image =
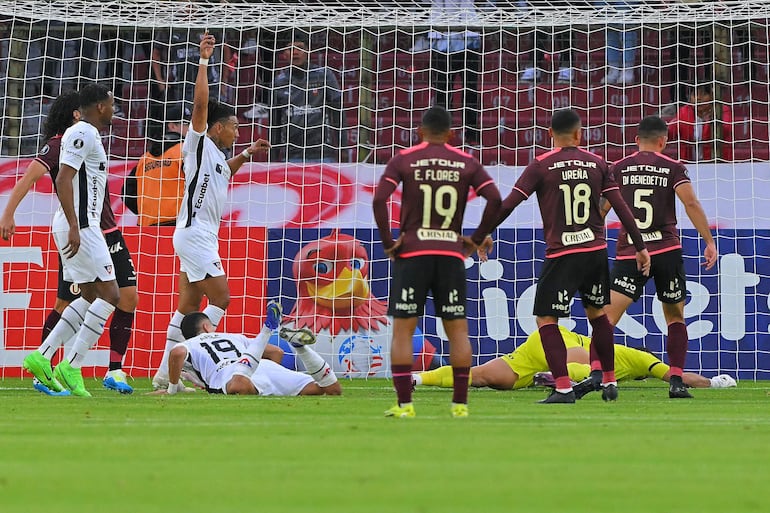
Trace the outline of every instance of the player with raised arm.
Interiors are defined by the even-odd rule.
[[[65,131],[61,139],[61,151],[55,185],[60,204],[52,223],[53,237],[59,251],[63,266],[63,278],[80,286],[81,297],[70,304],[62,316],[63,322],[59,322],[38,351],[32,353],[25,358],[24,365],[44,385],[55,390],[60,384],[78,396],[91,396],[84,386],[81,369],[86,353],[97,341],[120,298],[113,262],[100,225],[108,172],[108,161],[99,131],[110,125],[113,114],[114,102],[112,95],[106,88],[93,84],[84,87],[80,93],[80,120]],[[76,331],[76,339],[69,353],[50,374],[50,362],[44,355],[49,356]]]
[[[209,300],[204,312],[216,329],[230,301],[229,286],[218,250],[220,222],[231,178],[254,153],[270,149],[267,141],[260,139],[236,156],[227,160],[223,151],[232,147],[238,137],[238,122],[235,111],[232,107],[210,100],[207,73],[208,61],[214,50],[215,38],[206,32],[201,41],[199,66],[195,86],[191,124],[182,148],[185,178],[185,191],[173,238],[174,248],[180,260],[179,296],[177,309],[173,315],[168,328],[166,346],[161,364],[152,381],[155,389],[165,388],[168,383],[168,355],[175,345],[184,341],[180,326],[185,315],[199,310],[204,296]]]
[[[546,258],[537,284],[534,312],[548,363],[556,382],[554,392],[541,403],[575,403],[575,397],[567,371],[567,353],[562,335],[558,328],[558,318],[568,316],[573,295],[579,291],[586,314],[593,329],[592,343],[603,369],[602,383],[604,400],[611,401],[617,399],[617,385],[614,370],[614,347],[613,328],[603,309],[609,301],[609,271],[604,222],[600,207],[600,199],[603,195],[613,206],[633,241],[637,266],[645,274],[649,272],[650,258],[631,212],[623,200],[613,176],[602,158],[578,147],[582,134],[581,120],[576,112],[569,108],[554,112],[548,134],[553,138],[554,149],[538,157],[527,166],[504,202],[498,225],[522,202],[536,192],[543,222],[546,250]]]
[[[109,194],[105,192],[100,225],[108,246],[114,266],[120,294],[120,300],[110,323],[110,350],[109,367],[103,382],[104,387],[124,393],[132,393],[133,389],[127,382],[126,375],[122,369],[122,361],[128,346],[138,298],[134,265],[122,234],[118,228],[111,208]],[[44,144],[37,156],[29,165],[24,175],[14,186],[0,220],[0,235],[7,240],[15,233],[14,215],[19,205],[32,187],[42,176],[49,172],[54,183],[58,173],[62,136],[65,131],[80,119],[80,94],[76,91],[70,91],[61,94],[52,104],[44,126]],[[50,361],[57,348],[75,334],[73,316],[76,320],[88,308],[79,303],[69,310],[64,310],[80,296],[78,286],[64,279],[61,259],[59,259],[58,285],[56,301],[44,324],[40,349],[30,354],[22,364],[35,375],[50,376]],[[39,380],[45,387],[37,387],[41,391],[58,393],[63,389],[54,378]],[[56,327],[57,333],[48,341],[49,335]],[[58,322],[63,315],[66,322]]]
[[[386,416],[403,418],[416,416],[411,397],[412,390],[411,373],[413,353],[412,339],[419,317],[423,314],[427,293],[431,290],[437,317],[441,317],[450,343],[450,357],[455,383],[451,411],[453,417],[468,417],[467,398],[471,353],[465,309],[466,287],[465,257],[486,238],[495,222],[500,205],[500,194],[495,184],[478,160],[447,143],[451,135],[451,117],[443,107],[433,106],[424,114],[419,132],[422,139],[420,144],[400,152],[390,160],[378,185],[373,202],[373,210],[384,249],[394,262],[388,313],[394,317],[391,353],[391,367],[398,404],[386,411]],[[471,187],[487,201],[480,225],[469,239],[461,234],[463,216]],[[391,231],[387,201],[399,184],[403,184],[399,237],[394,241]]]
[[[651,256],[650,276],[639,273],[633,262],[633,249],[630,244],[627,230],[622,229],[618,236],[615,262],[611,274],[611,291],[610,304],[605,308],[611,325],[616,325],[629,306],[640,298],[649,278],[653,278],[668,328],[666,349],[671,367],[669,398],[692,398],[682,379],[682,370],[685,364],[688,342],[687,328],[684,321],[684,309],[686,294],[686,279],[676,216],[676,196],[682,202],[689,218],[706,244],[703,255],[705,259],[704,266],[707,271],[716,265],[718,254],[706,216],[696,195],[684,165],[662,154],[668,139],[667,124],[658,116],[648,116],[640,122],[636,139],[639,151],[617,162],[612,169],[619,183],[622,196],[631,208]],[[593,352],[591,366],[596,368]]]
[[[516,390],[532,386],[554,386],[553,378],[549,371],[539,332],[535,331],[511,353],[497,357],[471,369],[471,387],[488,387],[500,390]],[[650,352],[618,344],[614,345],[616,379],[620,381],[633,380],[654,377],[668,382],[671,376],[669,367]],[[590,372],[589,357],[591,338],[568,330],[564,326],[559,326],[567,351],[567,364],[570,380],[577,383],[574,388],[577,399],[594,390],[593,382],[588,382]],[[687,386],[699,388],[724,388],[737,386],[735,379],[728,375],[724,374],[709,378],[696,373],[683,373],[682,378]],[[447,388],[452,387],[452,378],[451,367],[443,366],[436,369],[414,374],[415,386],[435,386]]]
[[[209,393],[222,393],[230,395],[270,395],[285,396],[308,395],[340,395],[342,390],[335,374],[321,356],[307,346],[315,342],[315,337],[310,330],[303,328],[297,330],[282,328],[279,336],[288,340],[310,375],[285,368],[273,361],[263,358],[263,352],[273,331],[279,327],[281,322],[281,308],[278,303],[272,302],[267,305],[266,320],[261,332],[253,339],[240,334],[216,333],[210,320],[203,312],[194,312],[185,316],[180,326],[186,340],[172,349],[169,359],[169,384],[166,390],[156,391],[155,394],[173,394],[188,390],[179,382],[183,369],[192,372]]]

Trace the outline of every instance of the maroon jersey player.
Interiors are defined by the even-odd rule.
[[[547,361],[556,381],[554,393],[542,402],[547,403],[573,403],[575,399],[567,371],[565,346],[557,324],[559,317],[568,316],[572,297],[579,290],[586,313],[593,329],[592,342],[604,372],[602,382],[604,400],[614,400],[617,396],[614,363],[613,329],[603,309],[609,301],[609,271],[603,220],[599,200],[603,195],[614,207],[633,241],[638,268],[646,273],[649,268],[649,256],[630,210],[621,197],[618,187],[604,160],[578,147],[582,130],[580,118],[573,110],[565,109],[554,113],[549,130],[555,149],[538,157],[528,165],[503,204],[502,222],[519,204],[536,192],[542,217],[546,242],[546,259],[537,284],[534,310]]]
[[[451,131],[451,117],[443,107],[432,107],[424,115],[420,129],[422,143],[402,151],[390,160],[377,188],[373,202],[374,215],[386,253],[394,260],[388,313],[394,317],[391,363],[398,404],[386,412],[386,416],[414,417],[411,395],[412,338],[418,319],[423,313],[427,294],[431,290],[437,317],[441,317],[450,343],[450,359],[454,375],[453,416],[467,416],[467,393],[471,354],[465,310],[466,282],[464,259],[474,247],[482,243],[493,227],[500,207],[500,194],[492,179],[475,158],[447,144]],[[462,221],[470,188],[487,201],[480,225],[469,239],[461,235]],[[399,184],[403,185],[399,237],[393,241],[386,202]]]
[[[686,281],[675,207],[676,196],[684,204],[687,215],[705,242],[705,269],[711,269],[717,261],[717,250],[704,212],[696,196],[684,165],[662,154],[667,142],[667,125],[660,117],[650,116],[640,122],[636,140],[639,151],[616,163],[611,169],[619,184],[622,196],[633,212],[651,257],[650,276],[640,274],[634,264],[634,250],[629,241],[628,233],[624,228],[618,235],[616,259],[611,272],[610,303],[605,309],[611,324],[616,325],[631,303],[639,299],[649,278],[653,278],[667,324],[667,350],[671,372],[669,394],[671,398],[692,398],[681,380],[687,352],[688,339],[684,316]],[[592,368],[598,366],[592,360]]]

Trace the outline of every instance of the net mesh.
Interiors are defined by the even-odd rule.
[[[0,2],[0,101],[5,115],[0,122],[3,192],[0,204],[42,145],[41,125],[56,95],[96,80],[113,91],[119,109],[105,141],[111,160],[112,205],[138,268],[140,301],[127,365],[135,375],[149,374],[161,356],[167,322],[174,308],[177,265],[171,245],[172,228],[141,228],[119,197],[124,177],[171,123],[181,122],[191,104],[199,34],[208,29],[219,41],[209,67],[210,96],[235,107],[241,125],[235,153],[260,137],[272,140],[272,154],[246,166],[234,179],[221,238],[233,299],[223,329],[257,331],[266,298],[280,298],[294,316],[302,316],[307,285],[298,278],[296,256],[313,244],[339,249],[355,238],[365,255],[367,292],[376,298],[375,306],[352,300],[330,312],[316,302],[313,312],[343,319],[367,318],[365,330],[354,321],[318,322],[319,350],[346,376],[378,375],[388,369],[389,323],[380,312],[388,294],[389,271],[371,215],[371,196],[386,161],[397,151],[416,142],[419,117],[433,102],[447,105],[454,116],[454,143],[486,164],[505,195],[526,163],[551,147],[546,127],[555,108],[576,108],[585,123],[585,148],[614,161],[633,152],[636,123],[646,115],[657,114],[673,122],[690,102],[694,86],[710,90],[714,124],[685,123],[666,151],[688,161],[696,190],[718,235],[722,260],[719,273],[702,272],[698,265],[701,242],[681,211],[690,297],[687,310],[691,341],[688,367],[705,373],[738,372],[745,378],[764,378],[770,373],[770,354],[766,346],[769,320],[768,216],[762,206],[767,197],[768,123],[768,2],[475,2],[317,2],[223,3],[171,2]],[[535,328],[530,307],[543,253],[539,215],[532,201],[500,228],[496,258],[489,264],[468,263],[471,333],[478,362],[513,349]],[[48,232],[56,201],[49,179],[40,180],[16,211],[17,234],[7,248],[4,287],[7,300],[4,315],[4,376],[18,372],[19,354],[34,347],[56,291],[56,251]],[[659,305],[648,293],[619,329],[619,341],[663,351],[665,327]],[[297,41],[304,45],[320,79],[292,99],[293,116],[278,97],[298,76],[290,61]],[[440,325],[429,314],[414,342],[422,364],[437,364],[449,353]],[[585,334],[589,329],[578,302],[571,326]],[[467,226],[478,220],[484,202],[471,202]],[[689,132],[701,134],[701,144],[679,144]],[[332,282],[317,273],[312,282],[317,288]]]

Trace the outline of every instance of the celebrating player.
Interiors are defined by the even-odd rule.
[[[113,262],[107,244],[100,228],[100,222],[107,182],[108,166],[107,156],[99,132],[111,123],[114,105],[112,94],[103,86],[89,85],[80,91],[80,120],[65,131],[61,139],[61,151],[55,184],[60,203],[52,224],[53,237],[59,251],[63,267],[63,278],[80,286],[81,296],[70,304],[62,315],[62,319],[51,332],[39,349],[26,357],[22,365],[50,390],[58,391],[63,385],[75,395],[90,396],[84,385],[81,370],[86,353],[97,341],[120,298]],[[57,348],[75,333],[76,340],[69,353],[51,373],[50,358]]]
[[[465,311],[466,291],[465,256],[484,241],[494,223],[500,204],[500,193],[491,178],[475,158],[447,144],[451,134],[451,118],[445,108],[434,106],[424,114],[419,132],[423,143],[402,151],[389,162],[376,190],[373,202],[374,214],[385,251],[394,261],[388,313],[394,317],[391,353],[391,366],[398,404],[386,411],[386,417],[415,417],[411,396],[412,339],[418,319],[423,313],[427,292],[432,291],[436,313],[442,319],[450,344],[450,357],[455,383],[451,412],[454,417],[468,417],[467,388],[471,359],[471,352]],[[462,222],[470,187],[487,201],[480,225],[470,239],[461,235]],[[394,241],[391,233],[387,202],[389,197],[403,181],[399,238]]]
[[[100,225],[110,251],[119,288],[120,298],[110,324],[110,351],[109,368],[103,381],[104,387],[124,393],[131,393],[134,389],[126,382],[126,375],[122,369],[122,361],[128,347],[137,299],[136,274],[132,260],[121,232],[117,227],[110,203],[109,194],[105,192]],[[29,165],[24,175],[14,186],[0,221],[0,233],[5,240],[9,239],[15,232],[14,214],[19,205],[34,184],[48,172],[55,183],[58,172],[62,133],[80,119],[80,97],[78,91],[70,91],[60,95],[52,104],[44,126],[44,144],[37,156]],[[58,323],[68,305],[80,296],[78,287],[69,281],[64,280],[61,259],[59,259],[58,287],[55,305],[46,319],[43,329],[42,346],[25,359],[24,366],[34,374],[45,378],[41,381],[49,391],[58,392],[62,390],[59,383],[53,378],[49,381],[45,377],[50,375],[50,361],[57,348],[75,333],[72,328],[76,323],[70,317],[86,310],[79,304],[65,314],[65,322]],[[60,332],[46,343],[49,334],[58,324]]]
[[[470,385],[474,387],[488,387],[501,390],[521,389],[536,384],[537,375],[549,370],[539,332],[536,331],[529,335],[526,341],[509,354],[498,357],[478,366],[472,367]],[[672,376],[670,367],[649,352],[617,344],[614,348],[616,377],[618,381],[639,379],[650,377],[669,381]],[[562,326],[558,327],[567,348],[567,364],[570,380],[576,382],[581,382],[590,376],[589,357],[590,337],[571,332]],[[710,379],[695,373],[684,373],[681,377],[687,386],[701,388],[723,388],[736,386],[735,380],[730,376],[723,374]],[[447,388],[452,386],[452,375],[450,366],[445,366],[414,375],[415,385],[439,386]],[[584,387],[593,390],[593,383],[590,387],[586,385],[575,386],[576,398],[585,394]]]
[[[186,341],[172,348],[169,360],[169,384],[167,389],[155,393],[175,394],[185,389],[180,380],[183,369],[187,368],[197,376],[199,382],[211,393],[222,393],[230,395],[274,395],[283,396],[306,395],[340,395],[342,391],[335,374],[321,356],[307,346],[315,342],[315,338],[311,331],[304,328],[297,330],[282,328],[280,336],[288,340],[310,375],[287,369],[270,360],[261,358],[272,332],[281,324],[281,309],[278,303],[270,302],[267,307],[266,323],[256,338],[252,339],[240,334],[215,333],[213,324],[203,312],[196,312],[186,315],[182,321],[181,328]]]
[[[269,150],[269,143],[261,139],[233,158],[226,160],[223,150],[231,148],[238,137],[238,120],[232,107],[209,100],[207,66],[215,44],[214,36],[206,33],[200,43],[200,60],[194,92],[194,102],[190,127],[182,148],[185,178],[185,192],[173,239],[173,245],[181,263],[178,306],[168,327],[166,347],[161,365],[153,379],[154,389],[166,388],[168,381],[168,355],[173,347],[184,340],[180,325],[186,314],[199,310],[204,294],[209,303],[203,311],[210,320],[214,328],[219,324],[230,301],[229,287],[218,251],[218,235],[223,207],[226,201],[230,179],[255,152]]]
[[[662,154],[667,142],[668,134],[666,122],[656,116],[648,116],[640,122],[636,142],[640,150],[616,163],[612,170],[620,185],[621,194],[632,210],[651,256],[650,276],[639,273],[633,261],[634,252],[628,241],[628,234],[623,228],[618,235],[616,258],[611,274],[611,289],[610,304],[604,308],[611,324],[616,325],[629,306],[640,298],[649,277],[653,278],[668,328],[666,349],[671,367],[669,398],[692,398],[682,380],[682,370],[685,364],[688,342],[687,328],[684,322],[684,309],[686,293],[686,280],[676,217],[675,196],[685,205],[686,213],[706,244],[704,252],[704,267],[709,271],[716,263],[718,254],[705,214],[691,184],[685,165]],[[596,365],[592,352],[592,369]]]
[[[578,147],[581,140],[582,129],[580,117],[571,108],[554,112],[549,130],[555,149],[538,157],[527,166],[503,204],[501,222],[522,202],[536,192],[542,217],[546,242],[546,259],[537,284],[534,310],[546,357],[556,382],[554,392],[541,403],[575,403],[575,397],[567,371],[567,352],[557,323],[559,317],[568,316],[573,295],[579,290],[587,317],[593,328],[592,343],[603,371],[602,383],[604,400],[617,399],[617,385],[614,370],[614,351],[613,328],[603,310],[609,299],[609,272],[604,225],[600,209],[600,198],[603,194],[614,208],[633,241],[638,269],[646,275],[649,271],[650,258],[631,212],[621,196],[613,177],[603,159]]]

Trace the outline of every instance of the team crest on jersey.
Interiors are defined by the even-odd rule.
[[[105,270],[109,273],[111,274],[113,271],[113,266],[111,265],[107,265],[106,267],[105,265]]]
[[[75,139],[73,142],[73,144],[74,148],[79,149],[81,149],[84,145],[84,141],[81,139]]]
[[[40,149],[39,155],[43,156],[49,153],[50,149],[49,145],[46,144],[43,148]]]
[[[220,174],[224,173],[223,172],[223,166],[222,168],[221,164],[217,164],[215,168],[217,173]]]

